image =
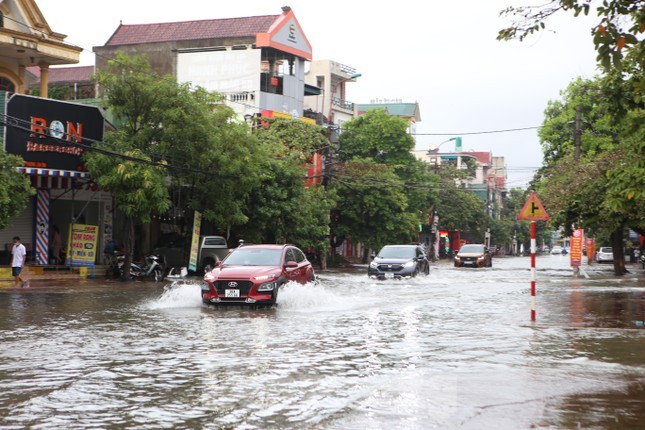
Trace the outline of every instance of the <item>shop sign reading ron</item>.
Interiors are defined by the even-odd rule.
[[[6,151],[23,157],[26,167],[69,170],[83,170],[81,156],[85,148],[95,141],[101,141],[103,137],[104,117],[97,107],[18,94],[13,94],[7,103]]]

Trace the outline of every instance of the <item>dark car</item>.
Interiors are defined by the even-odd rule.
[[[492,267],[492,257],[488,248],[482,244],[465,244],[460,249],[454,259],[454,267],[461,267],[468,266],[475,267]]]
[[[263,244],[261,245],[242,245],[234,249],[221,261],[215,263],[215,268],[205,274],[204,278],[205,284],[202,288],[202,301],[207,304],[220,305],[232,304],[261,305],[275,305],[280,287],[287,282],[293,281],[302,284],[314,281],[315,277],[314,269],[302,251],[294,245],[283,245]]]
[[[387,245],[380,249],[378,254],[372,256],[372,261],[368,267],[368,276],[376,279],[397,278],[395,279],[414,277],[420,273],[428,275],[430,271],[429,261],[422,247],[418,245]]]

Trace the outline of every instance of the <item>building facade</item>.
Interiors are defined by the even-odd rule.
[[[81,48],[65,43],[65,35],[52,30],[34,0],[5,0],[0,3],[0,90],[11,93],[25,94],[31,83],[27,68],[32,67],[39,68],[41,77],[40,93],[42,97],[47,97],[49,67],[53,65],[65,65],[79,63]]]
[[[63,242],[67,243],[74,224],[90,224],[111,235],[111,196],[97,189],[92,179],[82,166],[81,157],[85,139],[101,139],[104,126],[102,111],[98,108],[48,99],[50,67],[78,63],[82,49],[64,42],[66,36],[51,29],[34,1],[22,0],[5,0],[0,3],[0,117],[3,126],[0,130],[4,151],[21,156],[25,164],[18,170],[28,177],[36,193],[22,213],[11,220],[9,227],[0,231],[0,243],[3,254],[1,264],[9,264],[6,244],[10,244],[13,236],[18,235],[28,247],[30,264],[45,265],[50,264],[50,239],[54,231],[59,231]],[[40,97],[26,95],[35,83]],[[100,258],[92,249],[93,259]],[[103,238],[99,233],[97,239],[100,244]]]
[[[263,111],[279,111],[295,117],[302,117],[305,92],[305,62],[312,59],[312,49],[291,8],[284,6],[281,14],[235,18],[152,24],[120,25],[104,46],[94,47],[97,71],[105,69],[109,60],[114,58],[118,51],[131,55],[145,55],[148,59],[152,70],[162,76],[172,76],[180,83],[187,83],[220,93],[225,97],[225,101],[241,118],[258,115]]]

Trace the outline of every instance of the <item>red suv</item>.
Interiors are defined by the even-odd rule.
[[[205,274],[204,279],[205,283],[202,287],[202,299],[204,303],[216,305],[233,304],[264,305],[270,306],[275,304],[280,286],[290,281],[294,281],[303,284],[315,281],[314,269],[302,251],[293,245],[281,245],[263,244],[261,245],[241,245],[226,256],[221,262],[217,262],[215,268]]]

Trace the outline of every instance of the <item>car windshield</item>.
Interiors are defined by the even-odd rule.
[[[484,251],[484,246],[482,245],[463,245],[459,252],[462,253],[483,253]]]
[[[242,248],[238,248],[230,253],[223,262],[224,265],[260,266],[279,266],[281,261],[282,249]]]
[[[416,256],[416,247],[398,246],[387,246],[382,248],[378,255],[379,257],[384,258],[393,258],[410,259]]]
[[[600,252],[605,253],[612,253],[612,248],[610,247],[601,247],[600,250]]]

